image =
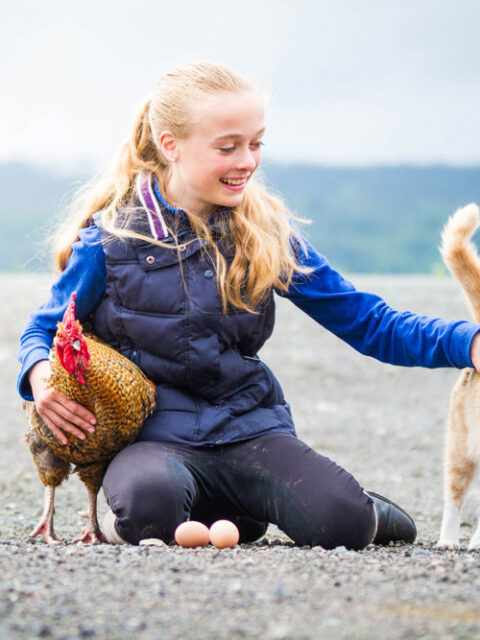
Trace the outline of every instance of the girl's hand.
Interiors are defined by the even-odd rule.
[[[480,332],[475,335],[471,344],[470,356],[474,367],[476,371],[480,372]]]
[[[84,431],[91,433],[95,431],[96,418],[91,412],[81,405],[69,399],[64,394],[46,386],[50,373],[50,365],[47,359],[36,363],[29,372],[29,378],[36,409],[38,413],[55,436],[64,444],[69,443],[65,433],[69,433],[83,441],[86,437]]]

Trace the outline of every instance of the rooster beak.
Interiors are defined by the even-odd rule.
[[[71,343],[72,348],[77,351],[80,351],[81,347],[81,344],[79,340],[77,339]]]

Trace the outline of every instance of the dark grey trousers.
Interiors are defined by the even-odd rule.
[[[289,434],[276,432],[250,440],[216,447],[192,447],[179,444],[144,441],[128,446],[112,460],[104,476],[103,487],[107,502],[116,516],[116,528],[120,537],[136,545],[142,538],[157,537],[168,543],[173,540],[175,528],[186,519],[202,521],[208,526],[217,519],[225,518],[234,521],[240,530],[240,542],[249,542],[263,536],[269,523],[275,524],[298,545],[320,545],[328,550],[342,544],[351,549],[363,549],[375,536],[376,518],[372,500],[349,473],[328,458],[317,453],[300,440]]]

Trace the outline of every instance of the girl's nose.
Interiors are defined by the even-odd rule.
[[[254,153],[248,148],[243,151],[243,153],[238,156],[237,163],[237,168],[245,170],[254,171],[258,163]]]

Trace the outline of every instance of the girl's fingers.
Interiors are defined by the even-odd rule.
[[[53,434],[61,443],[65,445],[68,444],[68,440],[64,433],[53,424],[45,420],[44,421],[47,425]]]
[[[28,374],[37,411],[56,438],[65,445],[69,442],[66,433],[83,440],[86,438],[84,431],[91,433],[95,431],[96,418],[90,411],[78,403],[71,400],[62,393],[52,389],[48,385],[47,380],[50,374],[50,363],[46,360],[37,362]]]
[[[65,445],[68,441],[64,433],[69,433],[75,437],[85,441],[86,436],[84,432],[75,425],[57,413],[50,411],[45,413],[42,417],[44,421],[57,438]]]
[[[58,407],[55,407],[58,412],[68,420],[76,425],[85,429],[92,433],[96,430],[92,426],[96,424],[96,417],[82,405],[71,400],[59,392],[53,392],[50,397],[55,403],[58,403]]]
[[[61,394],[53,393],[41,399],[37,409],[42,417],[48,415],[53,422],[59,426],[60,422],[55,418],[56,414],[64,423],[71,424],[92,433],[96,430],[91,422],[96,422],[95,417],[87,410],[82,406],[66,398]]]

